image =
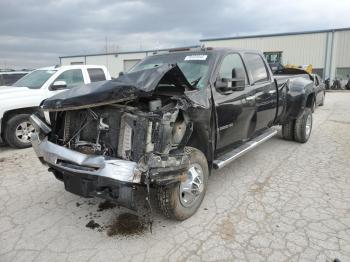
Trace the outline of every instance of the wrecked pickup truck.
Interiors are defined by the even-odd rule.
[[[202,48],[200,49],[167,53],[147,57],[141,61],[126,74],[110,81],[89,84],[66,91],[45,100],[41,105],[44,115],[31,115],[31,121],[37,132],[32,138],[33,147],[41,162],[47,165],[56,178],[64,182],[65,190],[84,197],[100,197],[117,202],[130,208],[134,207],[134,194],[137,189],[142,188],[149,194],[150,188],[156,189],[160,208],[166,216],[182,221],[193,215],[199,207],[206,192],[209,174],[212,169],[220,169],[238,157],[275,135],[278,131],[270,128],[275,125],[282,125],[282,134],[284,138],[303,143],[309,139],[312,126],[312,113],[310,109],[313,96],[313,82],[304,78],[296,78],[288,79],[282,84],[275,81],[267,63],[260,52],[228,49]]]

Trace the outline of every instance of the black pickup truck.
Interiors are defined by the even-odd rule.
[[[37,131],[32,137],[33,147],[41,162],[48,166],[57,179],[63,181],[67,191],[86,197],[99,197],[115,201],[130,208],[135,208],[134,198],[135,190],[142,188],[149,194],[151,188],[156,190],[160,208],[166,216],[182,221],[194,214],[203,200],[207,187],[208,177],[212,169],[220,169],[238,157],[275,135],[278,132],[270,127],[282,124],[282,135],[286,139],[304,143],[309,139],[312,127],[312,116],[311,107],[314,100],[313,82],[303,77],[294,77],[277,82],[271,72],[262,54],[255,51],[229,49],[201,48],[196,50],[176,51],[147,57],[135,66],[127,73],[111,81],[98,82],[71,89],[56,95],[44,101],[41,106],[44,114],[31,116],[31,121]]]

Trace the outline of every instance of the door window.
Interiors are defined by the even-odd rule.
[[[87,69],[91,82],[103,81],[107,79],[106,78],[104,71],[100,68],[89,68]]]
[[[223,59],[219,72],[219,77],[222,78],[232,78],[232,70],[235,69],[242,69],[245,74],[246,82],[247,84],[247,78],[245,68],[241,58],[238,54],[229,54]]]
[[[60,75],[59,75],[55,81],[65,81],[67,85],[67,88],[71,88],[75,86],[80,84],[84,84],[84,80],[81,69],[72,69],[64,72]]]
[[[252,73],[253,83],[269,81],[268,73],[267,69],[263,60],[261,56],[257,54],[249,53],[248,53],[244,55],[246,63],[247,63],[248,70]]]

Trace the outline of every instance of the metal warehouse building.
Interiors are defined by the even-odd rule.
[[[285,33],[247,36],[231,37],[204,39],[200,40],[201,43],[211,47],[232,47],[258,50],[264,53],[265,57],[271,62],[282,62],[282,64],[286,64],[303,65],[310,64],[314,67],[314,72],[317,73],[325,79],[329,77],[333,80],[336,76],[339,79],[348,79],[350,74],[350,28],[340,28],[338,29]]]
[[[172,49],[154,49],[156,50],[136,51],[125,52],[105,53],[91,54],[81,55],[65,56],[59,57],[61,65],[69,65],[86,64],[105,65],[109,71],[112,77],[118,76],[119,72],[126,72],[134,65],[142,59],[147,56],[162,53],[167,52]],[[185,48],[194,48],[199,46],[190,46]]]
[[[203,39],[199,41],[206,46],[211,47],[229,47],[251,49],[259,50],[264,53],[269,62],[280,62],[285,65],[286,64],[302,65],[311,64],[316,72],[325,79],[329,77],[333,80],[336,76],[339,79],[347,79],[350,74],[350,28],[340,28],[338,29],[285,33],[260,35]],[[101,64],[107,66],[112,76],[116,77],[121,71],[126,71],[139,61],[145,57],[153,54],[170,51],[167,49],[153,50],[129,52],[106,53],[66,56],[60,57],[60,65],[83,64]]]

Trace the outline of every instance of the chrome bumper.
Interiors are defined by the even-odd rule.
[[[52,166],[57,167],[58,169],[66,171],[73,174],[84,174],[110,178],[122,182],[134,183],[139,184],[141,181],[141,173],[137,168],[137,163],[130,161],[112,158],[105,158],[104,156],[88,155],[60,146],[48,141],[46,136],[41,141],[37,133],[32,135],[32,144],[37,156]]]

